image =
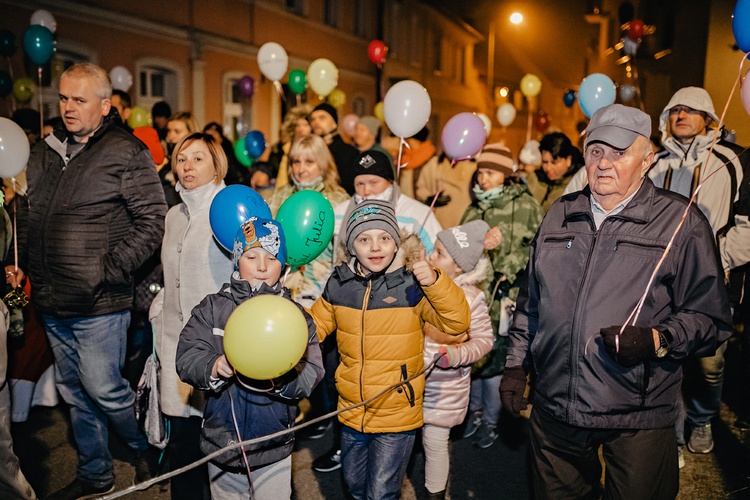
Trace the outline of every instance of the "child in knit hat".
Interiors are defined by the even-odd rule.
[[[469,329],[469,306],[462,291],[446,273],[432,267],[425,259],[425,252],[416,236],[401,234],[393,207],[388,201],[369,199],[361,202],[348,214],[343,229],[345,247],[351,255],[348,261],[336,267],[328,281],[322,296],[313,304],[311,312],[321,341],[335,331],[341,361],[336,371],[336,386],[338,393],[339,420],[342,424],[340,458],[344,479],[353,498],[398,498],[417,431],[423,424],[422,404],[424,385],[423,367],[424,329],[425,321],[433,324],[448,335],[458,335]],[[415,378],[395,388],[388,389],[411,377]],[[363,404],[383,391],[383,395]]]
[[[477,156],[477,183],[472,187],[476,199],[464,213],[461,224],[479,219],[498,229],[501,237],[500,245],[488,252],[493,271],[481,285],[487,296],[495,339],[493,347],[487,357],[476,363],[473,368],[468,423],[464,433],[465,438],[476,434],[475,444],[481,448],[486,448],[492,445],[497,438],[496,427],[500,412],[499,385],[504,368],[508,342],[508,330],[513,306],[518,293],[517,276],[525,269],[529,256],[529,246],[543,217],[542,209],[524,184],[517,183],[512,175],[515,167],[510,151],[500,144],[487,144]]]
[[[424,360],[426,365],[439,355],[437,367],[428,374],[425,385],[423,441],[425,456],[425,485],[428,499],[444,499],[449,473],[449,436],[451,428],[462,423],[467,413],[471,380],[471,364],[483,358],[491,349],[494,341],[491,321],[484,294],[477,285],[485,280],[491,266],[485,250],[494,248],[499,242],[499,232],[480,219],[442,231],[438,235],[434,251],[429,255],[428,263],[439,268],[462,288],[471,311],[471,325],[469,331],[458,336],[448,336],[431,324],[425,325],[425,345]]]
[[[235,271],[219,292],[209,295],[193,309],[191,317],[181,333],[176,355],[177,372],[182,380],[205,392],[205,403],[201,433],[201,450],[208,455],[231,443],[272,434],[293,427],[299,400],[308,396],[323,377],[322,359],[314,324],[309,314],[298,305],[308,324],[308,342],[306,351],[295,367],[277,379],[264,381],[251,380],[235,373],[223,350],[223,330],[231,314],[239,305],[256,296],[270,294],[291,300],[290,292],[279,281],[285,266],[286,248],[283,230],[277,221],[252,217],[242,224],[235,238],[232,258]],[[287,434],[243,451],[236,449],[225,452],[207,464],[212,498],[290,498],[292,490],[291,454],[294,440]]]

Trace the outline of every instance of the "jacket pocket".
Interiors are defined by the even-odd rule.
[[[397,392],[405,394],[410,406],[413,407],[415,406],[415,392],[411,382],[407,382],[397,389]],[[403,381],[409,378],[408,372],[406,364],[401,364],[401,380]]]

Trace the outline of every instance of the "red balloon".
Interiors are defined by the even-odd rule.
[[[388,48],[382,41],[378,40],[374,40],[369,43],[368,49],[368,55],[372,62],[379,65],[386,62]]]
[[[548,114],[544,111],[540,110],[537,114],[534,121],[535,128],[541,133],[545,133],[550,126],[551,120]]]
[[[641,20],[634,20],[629,22],[628,36],[632,41],[637,41],[643,36],[644,32],[644,22]]]

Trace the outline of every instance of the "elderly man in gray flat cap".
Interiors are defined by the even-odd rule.
[[[709,224],[698,207],[691,206],[664,261],[650,280],[687,207],[686,198],[655,187],[645,175],[654,159],[650,145],[651,119],[638,109],[615,104],[600,109],[592,116],[583,150],[589,186],[555,201],[542,223],[530,249],[530,259],[510,334],[510,346],[500,390],[503,406],[514,415],[526,407],[526,374],[534,370],[534,403],[530,424],[534,498],[599,498],[601,473],[600,450],[606,466],[604,498],[665,499],[677,496],[679,481],[674,423],[682,378],[681,363],[689,356],[709,356],[731,333],[731,317],[723,276]],[[636,316],[631,315],[645,292],[645,300]]]

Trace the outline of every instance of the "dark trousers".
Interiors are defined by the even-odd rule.
[[[200,451],[200,441],[202,418],[194,416],[189,418],[169,417],[170,427],[170,438],[167,451],[170,471],[176,470],[206,456]],[[171,499],[176,500],[189,499],[206,500],[211,498],[209,486],[207,464],[202,465],[174,477],[170,481]]]
[[[676,437],[674,426],[662,429],[631,430],[615,429],[592,429],[570,426],[555,419],[544,411],[534,408],[531,415],[530,429],[533,499],[590,499],[603,498],[607,500],[621,499],[636,500],[642,499],[669,500],[676,498],[679,487],[679,476]],[[602,470],[599,455],[600,447],[606,469],[603,496],[600,485]]]

